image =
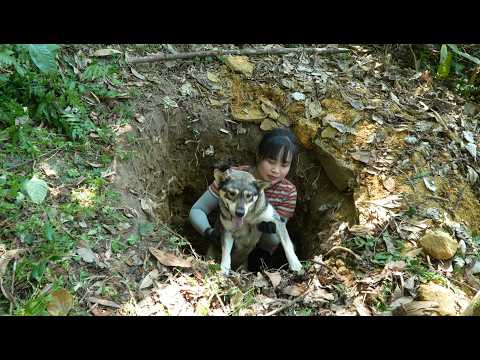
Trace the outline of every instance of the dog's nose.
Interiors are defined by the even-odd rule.
[[[236,216],[241,218],[242,217],[245,215],[245,210],[243,209],[237,209],[236,208],[235,213]]]

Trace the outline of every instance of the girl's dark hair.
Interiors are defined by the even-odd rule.
[[[277,159],[280,154],[282,154],[282,161],[286,162],[289,158],[290,153],[292,157],[292,163],[298,151],[298,145],[296,137],[289,129],[283,128],[276,128],[265,133],[258,147],[258,151],[257,155],[259,160],[268,159]]]

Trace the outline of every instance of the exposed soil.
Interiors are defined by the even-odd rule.
[[[223,114],[213,109],[208,109],[194,103],[185,111],[178,110],[171,113],[163,111],[158,99],[153,98],[151,102],[142,105],[145,119],[142,127],[130,130],[138,133],[141,146],[135,147],[135,158],[118,165],[118,188],[122,190],[126,203],[139,208],[138,199],[129,189],[133,189],[150,197],[157,205],[155,213],[159,220],[173,227],[187,238],[199,254],[205,254],[206,244],[189,223],[188,214],[191,207],[206,189],[213,179],[213,169],[220,164],[254,164],[256,148],[263,133],[256,125],[243,125],[244,134],[238,134],[239,125],[225,122]],[[294,218],[290,221],[288,227],[300,258],[306,260],[322,249],[322,240],[328,238],[331,223],[347,218],[353,225],[355,218],[352,193],[339,192],[324,173],[321,165],[313,153],[307,150],[302,150],[289,178],[298,188],[298,204]],[[227,129],[231,134],[220,133],[219,128]]]

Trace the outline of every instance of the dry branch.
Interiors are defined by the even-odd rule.
[[[190,52],[181,53],[164,55],[165,54],[159,54],[142,57],[127,58],[127,62],[131,64],[145,63],[176,60],[181,59],[188,59],[196,57],[201,57],[225,55],[245,55],[250,56],[271,55],[275,55],[304,52],[305,53],[312,53],[322,55],[341,53],[348,52],[350,49],[342,48],[280,48],[264,49],[244,48],[246,49],[228,50],[214,50]]]
[[[271,311],[268,313],[264,315],[266,316],[272,316],[277,314],[292,306],[304,298],[307,294],[311,292],[312,289],[308,289],[303,293],[298,296],[298,297],[279,308]]]

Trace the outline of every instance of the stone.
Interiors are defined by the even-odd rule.
[[[335,138],[335,137],[338,133],[338,131],[332,127],[331,126],[327,126],[322,132],[321,135],[322,138],[327,138],[331,139]]]
[[[263,111],[255,107],[240,107],[232,105],[231,108],[231,112],[233,119],[238,121],[245,122],[251,122],[260,124],[267,116]]]
[[[432,257],[438,260],[447,260],[452,258],[455,254],[458,248],[458,242],[454,239],[447,233],[441,230],[436,230],[432,231],[428,229],[426,233],[419,241],[420,244],[426,253]]]
[[[243,74],[248,77],[251,77],[253,73],[254,67],[254,65],[250,63],[247,56],[226,56],[225,59],[225,63],[234,71],[239,72]]]
[[[344,191],[347,189],[353,189],[353,185],[355,184],[355,173],[353,167],[338,157],[326,148],[320,139],[317,138],[314,142],[314,147],[315,157],[319,160],[329,179],[339,191]]]
[[[279,127],[277,123],[274,121],[268,118],[264,120],[263,121],[260,126],[261,130],[266,131],[272,130],[273,129]]]
[[[420,300],[427,301],[433,301],[439,304],[437,309],[436,309],[439,315],[457,315],[457,308],[456,295],[450,290],[432,282],[428,282],[430,283],[420,285],[418,289],[418,296]]]
[[[297,121],[293,130],[299,141],[305,148],[309,149],[313,149],[312,140],[317,136],[317,131],[320,126],[318,123],[302,118]]]

